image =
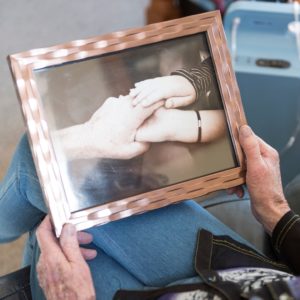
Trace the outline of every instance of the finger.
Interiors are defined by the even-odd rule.
[[[129,95],[134,98],[133,105],[136,105],[138,103],[136,99],[139,95],[141,93],[146,89],[149,89],[147,88],[151,87],[151,78],[150,80],[146,80],[139,83],[135,84],[135,88],[131,89]]]
[[[159,109],[160,107],[164,106],[165,101],[163,100],[159,100],[161,101],[158,101],[154,103],[153,104],[153,105],[148,107],[148,110],[151,111],[151,114],[155,111]]]
[[[152,138],[151,140],[151,134],[149,137],[149,129],[148,131],[149,126],[146,120],[146,123],[145,123],[138,129],[136,133],[135,140],[139,142],[153,142]],[[153,130],[152,131],[153,133]]]
[[[135,98],[133,102],[134,104],[135,105],[143,101],[152,93],[153,93],[153,91],[152,87],[146,87],[148,88],[144,88]]]
[[[36,233],[37,239],[41,252],[45,253],[47,256],[47,253],[51,254],[51,255],[55,253],[61,252],[58,242],[54,234],[50,219],[51,218],[47,215],[40,225],[39,226]]]
[[[193,101],[193,96],[185,96],[181,97],[172,97],[167,99],[165,103],[165,107],[168,108],[172,108],[183,107],[188,105],[192,103]]]
[[[81,248],[80,249],[81,253],[84,259],[86,260],[90,260],[94,259],[97,255],[97,251],[93,249]]]
[[[162,100],[157,102],[147,107],[146,108],[141,105],[136,106],[136,111],[139,117],[137,119],[136,117],[137,124],[137,128],[138,128],[146,121],[144,120],[151,116],[154,112],[164,105],[164,101]]]
[[[142,106],[144,107],[148,107],[157,102],[161,100],[164,100],[164,98],[160,90],[156,91],[155,91],[149,94],[142,102]]]
[[[79,244],[77,238],[77,234],[75,226],[72,224],[65,224],[62,230],[62,231],[59,242],[62,249],[67,259],[71,262],[75,262],[82,261],[83,259],[79,246]]]
[[[130,144],[122,150],[122,154],[125,160],[126,159],[130,159],[142,154],[146,152],[150,148],[150,144],[148,143],[138,142],[134,142]]]
[[[235,193],[236,189],[236,187],[234,187],[226,189],[227,194],[231,195]]]
[[[247,165],[252,165],[254,161],[258,161],[262,159],[258,140],[249,126],[245,125],[243,125],[240,129],[239,133],[239,137],[240,143],[243,149],[246,156],[247,161]]]
[[[88,244],[92,242],[93,240],[93,236],[89,233],[85,232],[81,231],[83,232],[77,232],[77,237],[79,244]]]
[[[239,198],[243,198],[244,194],[244,190],[242,186],[239,186],[235,187],[229,188],[226,190],[229,195],[231,195],[236,194]]]
[[[134,98],[141,92],[141,89],[137,87],[135,88],[130,89],[129,95]]]
[[[134,84],[135,87],[139,87],[148,85],[154,78],[149,78],[151,79],[148,79],[138,82]]]
[[[278,152],[273,148],[273,147],[268,144],[262,139],[259,137],[257,137],[259,144],[262,155],[266,155],[274,153]]]
[[[120,96],[116,99],[123,101],[121,100],[127,99],[128,96],[131,96],[129,95],[125,95],[127,96],[122,95],[118,95]]]
[[[239,198],[243,198],[244,196],[244,190],[242,186],[237,186],[239,187],[236,187],[235,193]]]

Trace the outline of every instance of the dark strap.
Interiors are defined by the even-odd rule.
[[[29,266],[14,272],[1,277],[0,278],[0,299],[17,299],[15,300],[31,299],[30,282],[30,268]]]
[[[198,283],[196,284],[195,284],[174,285],[162,288],[156,289],[152,289],[145,291],[137,291],[119,290],[115,295],[113,299],[114,300],[155,300],[164,295],[168,293],[180,293],[197,290],[200,290],[213,293],[214,295],[219,296],[220,299],[226,299],[228,298],[224,298],[222,294],[214,288],[204,283]]]

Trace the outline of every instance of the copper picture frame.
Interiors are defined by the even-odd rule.
[[[71,222],[80,230],[169,205],[183,200],[197,197],[214,191],[239,185],[245,183],[245,167],[244,158],[238,139],[238,130],[246,121],[234,72],[232,67],[219,12],[207,13],[150,25],[143,27],[70,42],[51,47],[36,49],[8,56],[8,58],[27,128],[29,141],[44,197],[58,236],[64,223]],[[193,70],[199,71],[198,65],[209,58],[210,66],[206,70],[211,70],[211,85],[203,96],[208,106],[197,108],[189,106],[175,108],[182,115],[188,115],[194,119],[197,141],[167,140],[146,140],[136,140],[150,120],[160,112],[171,113],[165,106],[166,97],[157,102],[162,103],[134,129],[135,135],[130,142],[146,148],[135,156],[122,157],[106,155],[111,151],[90,155],[94,151],[82,146],[93,135],[88,131],[82,131],[82,124],[90,124],[99,106],[103,118],[108,116],[109,139],[115,129],[115,124],[122,121],[118,111],[121,102],[136,97],[138,82],[144,82],[148,79],[170,77]],[[226,124],[223,135],[215,140],[202,144],[199,135],[204,135],[205,124],[204,111],[220,111],[225,116]],[[78,145],[83,148],[79,151],[76,147],[79,159],[71,159],[63,143]],[[71,143],[65,135],[65,131],[78,125],[80,129]],[[203,88],[207,83],[192,81],[188,72],[186,79],[193,85]],[[110,114],[102,108],[109,102],[117,109]],[[127,117],[127,108],[131,111],[137,108],[124,105],[122,116]],[[122,124],[119,138],[131,126]],[[181,130],[187,124],[180,123],[178,118],[174,124]],[[117,146],[110,148],[115,152],[121,151],[122,147]],[[212,98],[217,99],[217,104],[209,106]],[[191,134],[187,126],[186,133]],[[151,133],[160,133],[160,129]]]

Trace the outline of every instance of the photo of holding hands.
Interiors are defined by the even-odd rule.
[[[47,109],[53,120],[50,126],[53,141],[59,151],[57,155],[65,166],[61,177],[69,188],[70,205],[74,211],[87,207],[119,200],[138,194],[149,192],[171,185],[234,167],[236,162],[214,67],[205,36],[197,35],[163,42],[85,61],[78,63],[40,71],[36,73],[37,81],[42,88],[40,92],[48,105]]]
[[[164,142],[203,143],[212,142],[225,134],[226,122],[223,110],[184,110],[178,109],[193,104],[200,92],[205,92],[204,88],[209,89],[209,73],[205,79],[201,65],[196,76],[199,82],[197,88],[187,79],[193,75],[179,70],[177,75],[173,75],[155,78],[136,83],[134,88],[130,89],[130,94],[116,98],[110,97],[103,104],[86,123],[63,129],[57,133],[62,141],[66,152],[69,159],[109,158],[118,159],[129,159],[142,154],[150,149],[150,143]],[[85,136],[82,144],[78,145],[77,139],[78,135]],[[199,84],[203,83],[203,87]]]

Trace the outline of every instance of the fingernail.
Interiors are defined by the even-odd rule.
[[[243,125],[240,129],[240,133],[243,137],[247,138],[247,137],[251,136],[252,132],[251,128],[249,126],[245,125]]]

